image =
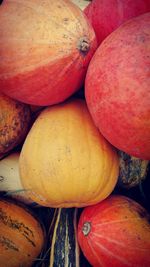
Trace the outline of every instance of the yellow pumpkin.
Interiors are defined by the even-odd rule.
[[[22,184],[27,191],[32,200],[42,205],[52,207],[82,207],[96,203],[107,197],[113,190],[117,182],[119,165],[118,157],[112,146],[108,143],[100,133],[94,124],[88,111],[85,101],[80,99],[70,100],[65,103],[46,108],[39,116],[34,123],[24,143],[19,160],[19,167]]]
[[[14,100],[7,96],[3,94],[0,94],[0,157],[3,157],[6,153],[10,151],[16,146],[22,142],[28,132],[31,119],[30,108],[29,106],[20,102]]]
[[[37,258],[41,251],[44,244],[44,233],[43,228],[37,219],[27,210],[23,207],[9,200],[0,199],[0,267],[17,267],[21,266],[28,267],[32,266],[34,260]]]

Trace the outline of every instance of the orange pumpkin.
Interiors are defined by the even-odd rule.
[[[6,94],[13,98],[26,103],[34,105],[45,106],[63,101],[80,88],[83,83],[89,62],[97,46],[97,43],[94,31],[83,12],[74,4],[68,0],[47,0],[43,1],[39,0],[21,1],[4,1],[1,6],[0,11],[0,56],[1,60],[0,69],[0,89]]]
[[[31,117],[30,110],[29,106],[20,102],[14,100],[6,96],[7,95],[0,94],[0,157],[1,157],[6,153],[13,149],[16,146],[22,142],[26,135],[29,129],[30,121]]]
[[[34,123],[25,141],[20,155],[19,162],[20,175],[23,186],[27,191],[32,200],[42,205],[52,207],[82,207],[96,203],[107,197],[113,190],[117,182],[119,165],[118,157],[112,146],[104,139],[94,124],[89,113],[84,100],[75,99],[77,100],[71,100],[65,103],[46,108],[39,116]]]
[[[85,256],[93,267],[150,267],[150,215],[140,204],[129,198],[121,195],[112,195],[100,203],[97,204],[90,207],[86,207],[81,214],[78,225],[78,238],[79,244]]]
[[[9,200],[0,199],[0,267],[16,267],[23,266],[28,267],[32,266],[34,260],[37,258],[41,251],[44,244],[44,235],[43,228],[37,219],[27,210],[23,207]]]

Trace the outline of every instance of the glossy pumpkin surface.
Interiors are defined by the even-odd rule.
[[[97,46],[97,43],[94,31],[83,12],[74,4],[68,0],[50,0],[42,1],[38,0],[22,1],[3,1],[0,10],[0,34],[1,38],[0,47],[0,56],[1,60],[0,69],[0,89],[6,94],[13,98],[29,104],[43,106],[57,103],[63,101],[80,88],[84,81],[85,76],[88,64]]]
[[[43,229],[37,219],[27,210],[23,207],[9,200],[0,199],[0,267],[15,267],[24,266],[28,267],[32,266],[33,262],[39,255],[41,251],[44,244],[44,234]]]
[[[118,176],[119,166],[118,156],[113,148],[103,137],[95,126],[88,111],[85,100],[71,100],[65,103],[46,108],[39,116],[36,120],[27,136],[20,155],[19,163],[20,175],[23,187],[27,190],[30,197],[36,202],[44,206],[57,207],[81,207],[96,203],[108,196],[112,191],[116,184]]]
[[[147,212],[141,205],[129,198],[119,195],[112,195],[100,203],[97,204],[90,207],[86,207],[81,214],[79,221],[78,228],[78,238],[79,244],[85,256],[89,261],[93,267],[105,267],[109,266],[116,267],[150,267],[150,261],[150,216]]]

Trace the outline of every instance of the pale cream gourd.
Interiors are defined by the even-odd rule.
[[[20,153],[18,152],[14,152],[12,153],[6,157],[0,160],[0,191],[5,193],[3,194],[5,195],[9,195],[14,198],[27,204],[33,204],[33,201],[27,196],[26,192],[27,191],[23,189],[20,179],[19,170],[19,159]]]

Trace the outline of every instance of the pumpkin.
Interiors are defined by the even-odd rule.
[[[132,19],[122,25],[105,39],[99,47],[91,61],[87,73],[85,84],[85,95],[88,107],[94,121],[94,122],[106,139],[115,147],[132,156],[142,159],[149,160],[150,158],[150,81],[149,77],[150,59],[150,12],[149,12]]]
[[[41,205],[51,207],[82,207],[96,203],[107,197],[113,190],[117,182],[119,167],[118,155],[111,145],[106,141],[95,126],[88,111],[85,101],[80,99],[73,99],[64,103],[45,108],[40,114],[34,123],[26,138],[21,151],[19,161],[19,168],[21,180],[24,189],[27,190],[28,195],[32,200]]]
[[[0,47],[0,56],[1,60],[0,69],[0,90],[11,97],[18,100],[32,105],[45,106],[57,103],[63,101],[79,89],[83,83],[88,65],[91,58],[97,47],[97,43],[94,31],[83,12],[74,4],[68,0],[47,0],[43,1],[39,0],[32,0],[28,1],[4,1],[1,6],[0,11],[0,34],[1,38]]]
[[[0,267],[15,267],[24,266],[28,267],[32,266],[33,262],[39,255],[41,251],[44,244],[44,229],[38,220],[31,212],[24,207],[19,205],[19,203],[12,202],[12,200],[0,199],[0,258]]]
[[[23,188],[20,180],[19,169],[19,159],[20,153],[18,152],[14,152],[0,160],[0,192],[4,193],[4,195],[10,195],[14,198],[27,204],[33,205],[34,203],[28,197],[26,194],[26,192]]]
[[[150,12],[150,0],[135,0],[137,1],[129,0],[117,0],[119,1],[113,0],[106,1],[100,0],[94,0],[85,8],[84,12],[92,25],[95,31],[97,37],[98,43],[99,44],[112,32],[116,29],[127,20],[140,15],[147,12]]]
[[[0,157],[2,157],[8,152],[9,152],[15,147],[23,141],[26,136],[27,132],[28,132],[31,120],[31,114],[29,106],[27,105],[12,99],[4,94],[0,94]]]
[[[138,185],[139,185],[146,179],[149,167],[149,161],[147,160],[143,160],[129,155],[122,151],[118,151],[119,157],[119,173],[118,182],[117,184],[119,188],[124,188],[129,189]]]
[[[82,211],[79,221],[78,226],[78,238],[79,244],[85,256],[89,261],[93,267],[102,267],[106,266],[117,267],[126,267],[130,266],[135,267],[150,267],[150,226],[149,222],[150,220],[150,216],[144,208],[138,203],[131,199],[124,196],[118,195],[111,195],[100,203],[86,208]]]

